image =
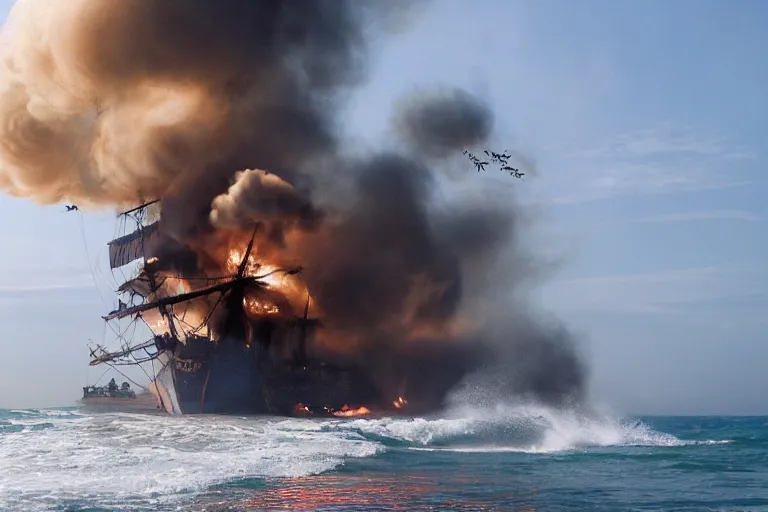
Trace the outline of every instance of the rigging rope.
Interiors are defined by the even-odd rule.
[[[112,364],[108,362],[104,363],[108,365],[108,366],[116,371],[125,378],[140,388],[146,391],[145,387],[137,383],[118,369]]]
[[[134,352],[130,352],[131,357],[133,358],[136,364],[150,381],[150,385],[153,382],[149,375],[135,356]],[[134,329],[131,337],[135,336],[136,329],[138,325],[138,317],[133,320]],[[127,342],[126,343],[126,348],[130,348]]]
[[[131,356],[132,356],[136,364],[142,371],[150,382],[151,385],[153,381],[153,380],[146,371],[141,364],[137,359],[133,352],[131,352]],[[146,353],[146,348],[145,351]]]
[[[97,282],[90,257],[90,252],[88,248],[87,239],[85,232],[83,220],[83,214],[78,210],[81,235],[85,250],[89,268],[95,288],[105,309],[109,309],[109,308],[102,294]],[[116,336],[120,337],[120,334],[107,322],[105,322]]]
[[[155,370],[154,359],[155,358],[151,359],[151,363],[154,379],[153,377],[152,383],[155,387],[160,403],[163,409],[167,409],[164,403],[163,397],[157,384],[157,374]],[[163,371],[166,365],[159,371]],[[170,364],[170,357],[168,361]]]
[[[102,303],[102,304],[107,311],[109,308],[99,288],[92,265],[91,266],[90,252],[88,248],[87,239],[85,235],[85,232],[82,213],[78,210],[79,216],[79,221],[81,230],[81,234],[88,262],[89,270],[90,270],[94,285]],[[115,336],[119,338],[122,336],[109,322],[105,322],[105,326],[108,326]]]
[[[109,371],[109,367],[108,369],[104,371],[97,381],[92,385],[95,386],[96,386],[104,376]]]
[[[116,290],[120,286],[115,278],[113,273],[110,273],[109,276],[104,272],[102,270],[100,266],[100,253],[96,254],[95,262],[96,260],[95,268],[98,272],[100,277],[109,285],[109,287]],[[109,261],[109,254],[107,249],[107,256],[106,260]]]
[[[151,384],[155,386],[155,389],[162,408],[167,410],[164,401],[157,384],[157,373],[154,365],[154,361],[159,355],[159,353],[156,357],[152,357],[150,360],[153,376],[151,380]],[[136,319],[141,319],[149,330],[154,334],[154,330],[149,325],[143,317],[139,314]],[[161,373],[169,363],[171,359],[169,358],[167,363],[160,369]],[[133,356],[135,361],[137,359]]]
[[[221,294],[214,305],[208,313],[207,315],[198,327],[191,331],[193,333],[198,333],[202,328],[208,324],[214,312],[221,302],[227,293],[226,291],[221,293]]]
[[[120,225],[120,221],[118,221],[115,225],[113,232],[112,238],[113,240],[117,238],[118,230]],[[114,269],[111,264],[111,260],[110,263],[110,272],[114,281],[117,283],[117,280],[115,276]]]
[[[122,226],[122,232],[124,236],[126,229],[126,224],[124,218],[121,218],[121,219],[116,227],[116,232],[118,228],[118,226]],[[121,267],[118,267],[118,271],[119,271],[123,279],[123,282],[127,282],[129,280],[123,271],[122,265]],[[112,269],[113,278],[114,276],[114,269]]]
[[[80,227],[81,234],[88,262],[89,270],[90,270],[94,285],[99,296],[105,309],[109,308],[98,286],[91,262],[87,241],[85,234],[83,219],[83,214],[78,210],[78,215]]]

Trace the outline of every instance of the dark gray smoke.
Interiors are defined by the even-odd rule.
[[[401,107],[398,125],[401,136],[412,151],[426,156],[439,158],[449,156],[458,150],[474,146],[487,140],[491,133],[493,117],[489,108],[462,90],[452,89],[435,93],[422,93],[407,100]]]
[[[256,254],[263,264],[301,264],[303,280],[325,324],[314,350],[353,359],[368,370],[382,389],[404,389],[411,400],[435,406],[468,375],[491,375],[494,388],[553,401],[582,394],[585,374],[567,331],[548,327],[518,307],[516,287],[530,267],[520,264],[519,212],[512,203],[477,205],[461,198],[454,204],[441,203],[434,190],[443,183],[439,168],[468,146],[481,146],[492,134],[493,117],[489,108],[460,90],[419,95],[404,102],[396,124],[408,150],[404,153],[384,152],[353,160],[341,156],[336,113],[343,97],[366,77],[368,42],[402,16],[407,4],[353,0],[71,0],[56,2],[29,0],[16,5],[5,30],[0,79],[0,185],[13,194],[28,196],[42,202],[74,201],[94,205],[127,205],[162,196],[164,233],[168,240],[162,261],[176,272],[225,272],[230,241],[245,242],[257,225]]]

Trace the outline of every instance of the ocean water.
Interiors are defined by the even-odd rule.
[[[322,511],[497,511],[631,510],[728,511],[768,510],[768,417],[672,417],[620,418],[607,414],[555,410],[535,405],[500,405],[486,408],[458,408],[435,418],[326,420],[219,417],[174,417],[133,414],[87,414],[75,409],[31,410],[0,410],[0,511],[230,511],[283,510]]]

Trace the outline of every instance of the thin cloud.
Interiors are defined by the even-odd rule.
[[[697,267],[656,272],[618,275],[598,276],[582,277],[565,280],[560,282],[572,285],[581,286],[586,285],[593,286],[597,285],[601,286],[610,285],[608,286],[626,285],[630,284],[635,285],[640,284],[675,283],[697,281],[704,279],[711,279],[719,276],[723,272],[719,267],[711,266],[706,266],[702,267]]]
[[[568,173],[556,177],[557,181],[552,183],[552,202],[556,204],[574,204],[625,196],[638,196],[725,189],[746,185],[751,182],[735,175],[740,170],[733,165],[735,161],[756,158],[755,154],[747,148],[730,146],[724,138],[709,138],[699,137],[689,130],[664,127],[656,130],[645,130],[616,136],[605,145],[569,153]]]
[[[612,162],[602,167],[596,164],[579,176],[577,181],[568,183],[567,192],[555,195],[549,200],[554,204],[569,205],[626,196],[648,196],[727,189],[745,186],[754,183],[749,180],[732,180],[713,169],[699,164],[687,163],[674,164],[665,162],[649,163]]]
[[[701,157],[716,157],[722,159],[736,159],[755,158],[755,153],[744,147],[731,147],[724,138],[702,138],[697,136],[691,130],[683,128],[663,127],[658,129],[649,129],[618,135],[606,145],[594,148],[577,151],[574,156],[589,158],[628,158],[633,159],[675,155],[691,155]]]
[[[663,223],[686,222],[701,221],[724,220],[732,220],[750,222],[760,222],[764,220],[761,216],[742,210],[712,210],[710,211],[702,211],[684,212],[664,214],[645,217],[636,221],[643,223]]]
[[[70,289],[82,289],[94,287],[93,278],[89,275],[82,274],[73,276],[48,279],[42,279],[33,277],[25,281],[20,281],[17,279],[8,279],[0,280],[0,294],[9,295],[45,292]]]
[[[704,302],[713,304],[730,303],[738,299],[762,294],[766,284],[764,275],[708,266],[647,273],[605,276],[584,277],[558,281],[549,286],[545,292],[546,301],[563,312],[599,314],[623,313],[636,314],[678,314],[689,313],[692,305]]]

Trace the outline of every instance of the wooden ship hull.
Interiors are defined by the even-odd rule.
[[[311,361],[277,363],[262,351],[258,342],[249,347],[237,342],[214,343],[202,336],[179,346],[171,353],[166,353],[158,359],[163,368],[158,374],[152,387],[165,411],[172,415],[192,414],[305,416],[308,412],[316,416],[332,416],[346,404],[358,405],[375,399],[375,390],[362,376],[349,369],[334,367]]]

